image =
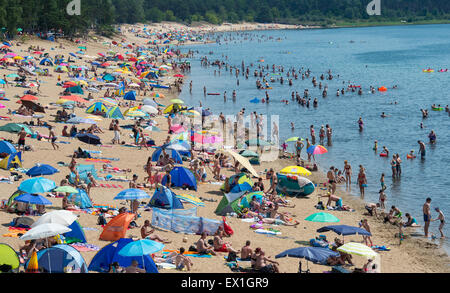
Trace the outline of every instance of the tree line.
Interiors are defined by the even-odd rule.
[[[68,15],[66,11],[67,6],[71,0],[0,0],[0,25],[3,31],[13,35],[18,28],[28,32],[55,30],[63,30],[65,34],[70,35],[77,33],[83,33],[90,29],[96,29],[102,33],[112,33],[112,25],[122,23],[176,21],[189,24],[193,22],[203,21],[215,24],[227,22],[234,23],[244,21],[266,23],[277,22],[281,23],[330,25],[339,21],[353,22],[362,21],[394,21],[403,20],[409,22],[437,19],[441,20],[450,19],[450,0],[381,0],[381,16],[369,16],[366,12],[366,8],[371,0],[80,0],[81,6],[81,15]]]

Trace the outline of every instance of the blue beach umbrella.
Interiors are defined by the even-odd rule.
[[[28,179],[24,181],[20,184],[18,189],[25,192],[33,194],[44,193],[49,191],[55,188],[56,186],[55,182],[51,180],[41,177],[37,177],[29,179]]]
[[[60,171],[59,170],[49,165],[45,164],[37,164],[37,165],[33,167],[26,172],[26,175],[33,177],[45,175],[51,175],[56,173]]]
[[[139,189],[135,189],[131,188],[133,189],[126,189],[122,191],[115,197],[114,196],[114,200],[131,200],[138,199],[147,198],[151,197],[144,191]]]
[[[122,256],[133,257],[137,257],[141,256],[142,258],[143,267],[145,268],[145,261],[144,256],[152,254],[162,250],[164,248],[164,244],[154,241],[146,239],[142,239],[144,240],[139,240],[131,242],[124,246],[118,253],[118,254]]]
[[[101,144],[100,138],[98,136],[91,134],[79,134],[81,135],[77,135],[77,137],[79,140],[88,144],[98,145]]]
[[[358,235],[356,234],[367,236],[371,236],[372,234],[366,230],[362,228],[352,226],[344,225],[333,225],[329,226],[324,226],[316,231],[321,233],[324,232],[332,231],[340,235],[346,236],[347,235]]]
[[[26,193],[19,196],[18,196],[14,199],[15,201],[22,202],[30,204],[45,205],[52,205],[52,202],[51,202],[44,197],[40,195],[34,194]]]
[[[288,257],[304,258],[309,261],[320,264],[326,264],[327,260],[331,255],[336,257],[340,255],[338,252],[335,252],[327,248],[317,247],[299,247],[297,248],[289,249],[275,256],[275,258]]]

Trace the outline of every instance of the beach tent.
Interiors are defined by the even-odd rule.
[[[245,193],[246,192],[240,192],[238,193],[230,193],[224,194],[223,198],[222,199],[219,203],[215,211],[216,215],[224,216],[228,213],[232,213],[232,212],[236,213],[240,212],[241,208],[240,204],[241,198]]]
[[[16,197],[21,195],[25,193],[26,192],[20,191],[22,190],[18,190],[14,192],[9,198],[7,202],[7,206],[9,207],[13,205]]]
[[[11,266],[11,270],[14,271],[18,269],[20,265],[19,257],[12,247],[11,248],[8,244],[0,243],[0,267],[6,265],[7,265]]]
[[[71,87],[66,89],[65,91],[67,92],[67,91],[74,94],[76,93],[77,94],[84,94],[84,92],[80,86],[74,86],[76,87]]]
[[[178,152],[178,151],[171,149],[166,149],[166,154],[168,154],[170,158],[171,158],[178,164],[182,164],[182,160],[181,156]],[[153,162],[157,162],[159,159],[161,155],[163,155],[162,150],[163,152],[163,148],[161,147],[159,147],[153,152],[152,156],[152,160]]]
[[[136,100],[136,92],[134,91],[130,91],[126,93],[124,97],[125,100],[129,100],[134,101]]]
[[[71,246],[63,244],[59,244],[51,247],[37,252],[38,261],[38,265],[39,269],[43,269],[44,272],[61,273],[69,272],[74,273],[87,273],[88,271],[87,266],[84,259],[80,253],[76,249]],[[28,265],[28,260],[25,266],[26,268]]]
[[[188,188],[197,191],[197,183],[196,179],[194,175],[190,170],[186,168],[181,166],[177,166],[172,169],[170,173],[172,186],[178,187],[182,187],[183,189]],[[161,183],[163,185],[167,184],[166,183],[166,177],[164,177]]]
[[[17,152],[16,148],[10,143],[6,141],[0,141],[0,153],[12,154]]]
[[[70,242],[73,243],[78,242],[85,243],[87,242],[86,237],[84,231],[82,227],[79,223],[78,221],[74,221],[70,226],[68,226],[72,231],[64,233],[63,235],[66,239],[65,238],[66,243]]]
[[[33,226],[34,220],[32,219],[33,218],[21,216],[23,217],[18,217],[14,218],[12,222],[11,221],[10,226],[14,227],[25,228],[30,228],[32,224]]]
[[[107,82],[115,81],[116,79],[113,75],[109,74],[106,74],[101,78],[105,81],[109,81]]]
[[[6,157],[2,160],[0,162],[0,168],[3,169],[8,170],[12,168],[15,168],[22,167],[21,152],[16,152],[18,153],[11,154]]]
[[[148,205],[149,206],[160,208],[169,209],[182,209],[184,208],[179,198],[177,198],[175,193],[173,192],[168,188],[164,186],[160,185],[155,191]]]
[[[99,112],[106,113],[108,112],[108,108],[101,102],[96,102],[90,106],[86,109],[86,113],[92,113]]]
[[[120,110],[121,109],[117,106],[115,106],[111,108],[106,112],[106,118],[119,119],[124,119],[124,117]]]
[[[283,193],[283,190],[285,187],[287,195],[294,196],[306,196],[311,194],[315,191],[315,186],[313,182],[306,178],[296,175],[291,174],[289,175],[277,173],[277,181],[278,183],[275,190],[279,193]]]
[[[239,173],[241,174],[234,175],[225,180],[227,181],[222,185],[221,190],[225,192],[226,193],[236,193],[244,191],[252,191],[253,183],[249,177],[244,173]],[[232,183],[237,176],[238,178],[237,184]]]
[[[41,60],[39,64],[41,65],[52,66],[54,65],[52,61],[52,60],[49,59],[49,58],[45,58]]]
[[[122,256],[118,254],[121,249],[129,243],[134,241],[130,238],[122,238],[112,243],[107,245],[100,250],[96,253],[88,267],[88,271],[94,271],[99,272],[108,273],[109,267],[110,264],[116,262],[122,267],[126,267],[130,266],[132,261],[135,260],[139,263],[138,267],[143,268],[142,263],[142,257],[132,257]],[[158,273],[156,265],[150,255],[145,255],[144,258],[145,265],[145,269],[147,273]]]
[[[19,133],[21,130],[21,128],[24,128],[25,132],[30,135],[34,134],[33,133],[27,125],[16,123],[9,123],[0,127],[0,131],[10,132],[11,133]]]
[[[241,207],[246,208],[250,208],[250,203],[252,200],[253,196],[255,196],[258,201],[262,204],[262,201],[264,193],[263,191],[259,191],[255,192],[252,192],[248,193],[244,196],[242,198],[240,202]]]
[[[133,221],[135,214],[129,213],[123,213],[118,215],[111,219],[105,227],[99,238],[100,240],[111,241],[116,241],[120,239],[125,237],[128,228],[131,221]]]
[[[92,201],[90,199],[87,193],[82,189],[77,189],[78,191],[78,193],[74,193],[69,195],[68,198],[68,200],[72,201],[73,203],[82,209],[91,208],[93,207]]]

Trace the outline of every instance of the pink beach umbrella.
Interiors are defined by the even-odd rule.
[[[310,154],[314,154],[312,155],[319,154],[323,154],[328,152],[328,150],[324,147],[321,145],[312,145],[307,149],[307,153]]]
[[[170,130],[177,134],[183,132],[187,130],[181,125],[177,124],[172,126],[171,126]]]
[[[6,106],[0,103],[0,109],[2,109],[6,107]]]

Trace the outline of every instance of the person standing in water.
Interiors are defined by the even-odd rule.
[[[330,128],[329,124],[326,124],[326,130],[327,140],[327,144],[328,146],[332,146],[332,131],[333,133],[331,126]]]
[[[319,131],[319,135],[320,145],[324,145],[325,133],[326,132],[324,126],[322,125]]]
[[[423,206],[423,215],[425,224],[424,227],[424,231],[425,237],[428,237],[428,231],[431,219],[431,205],[430,207],[431,202],[431,198],[427,198],[426,201]]]
[[[358,121],[359,129],[359,131],[363,131],[364,125],[364,123],[361,116]]]
[[[360,189],[360,194],[361,198],[364,198],[365,194],[365,187],[367,187],[367,180],[364,167],[361,165],[360,164],[360,168],[358,176],[358,182]]]
[[[426,147],[424,143],[423,142],[419,140],[418,142],[419,146],[419,152],[421,156],[422,159],[424,159],[426,154]]]
[[[316,141],[314,126],[312,125],[311,124],[310,129],[311,141],[312,145],[315,145]]]
[[[437,207],[436,206],[435,211],[438,212],[438,216],[437,218],[433,220],[433,219],[430,221],[435,221],[439,220],[440,222],[439,228],[438,228],[441,235],[441,238],[445,238],[444,233],[443,235],[443,230],[442,230],[445,224],[445,217],[442,211]]]

